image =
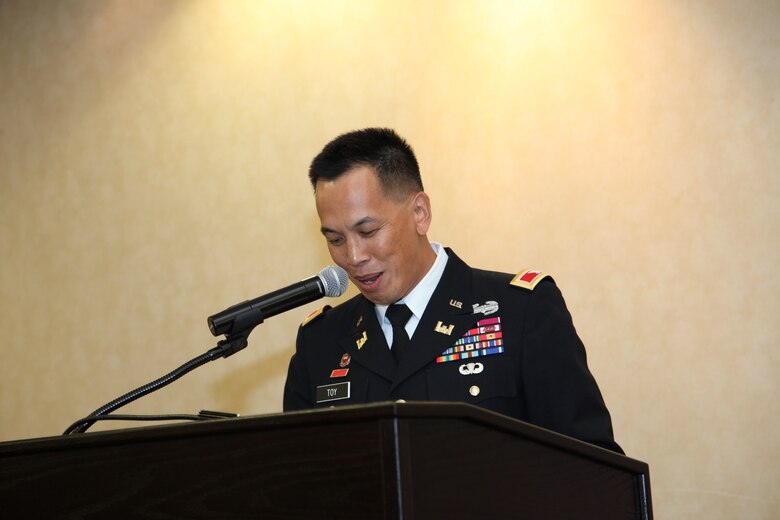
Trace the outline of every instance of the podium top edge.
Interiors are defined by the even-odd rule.
[[[131,443],[150,439],[181,438],[208,435],[217,435],[240,431],[247,432],[289,428],[318,424],[341,424],[372,420],[452,419],[466,420],[496,429],[606,464],[639,473],[648,474],[648,467],[646,463],[495,412],[464,403],[446,402],[385,402],[324,408],[291,412],[256,415],[183,424],[171,424],[111,430],[82,434],[0,442],[0,459],[31,452],[86,447],[107,443]]]

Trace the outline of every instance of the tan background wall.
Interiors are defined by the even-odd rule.
[[[232,304],[313,274],[329,262],[305,174],[309,161],[326,141],[343,131],[374,125],[394,126],[415,145],[434,206],[432,238],[451,246],[472,265],[512,272],[531,265],[553,272],[568,301],[614,420],[617,438],[631,456],[650,462],[657,518],[780,518],[779,292],[780,2],[705,0],[345,2],[155,1],[0,1],[0,440],[58,434],[71,422],[130,389],[152,380],[214,345],[204,317]],[[124,410],[137,413],[191,413],[204,408],[259,414],[280,411],[282,386],[297,324],[315,304],[270,320],[254,332],[249,349],[199,370]]]

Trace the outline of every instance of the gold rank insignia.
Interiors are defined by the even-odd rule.
[[[512,285],[527,289],[532,290],[544,279],[550,276],[549,274],[536,270],[528,269],[523,271],[522,271],[515,276],[510,283]]]
[[[362,336],[356,340],[356,345],[358,350],[362,349],[368,338],[367,337],[367,332],[363,330]]]
[[[307,325],[314,320],[325,313],[328,309],[333,308],[329,305],[325,305],[314,311],[309,315],[307,317],[301,324],[302,327]]]
[[[452,332],[454,328],[454,325],[445,325],[440,321],[438,321],[438,322],[434,329],[435,332],[447,335],[451,335]]]

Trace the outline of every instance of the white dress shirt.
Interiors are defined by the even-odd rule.
[[[431,246],[436,254],[436,258],[431,268],[423,278],[403,299],[395,303],[403,303],[412,311],[412,315],[406,324],[405,329],[410,339],[413,335],[429,301],[443,274],[448,260],[448,256],[443,246],[435,242],[430,242]],[[388,345],[392,346],[393,336],[392,325],[386,317],[387,305],[375,305],[375,311]]]

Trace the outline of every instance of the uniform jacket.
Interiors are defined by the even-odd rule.
[[[365,403],[400,399],[466,402],[616,451],[623,452],[614,441],[610,416],[597,385],[587,366],[585,349],[577,334],[561,293],[551,278],[546,278],[531,290],[511,285],[514,275],[473,269],[447,249],[449,257],[445,270],[399,364],[395,363],[376,316],[373,303],[359,295],[320,315],[300,327],[284,391],[284,410],[289,411],[324,406]]]

